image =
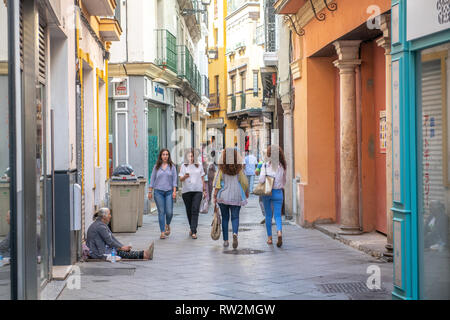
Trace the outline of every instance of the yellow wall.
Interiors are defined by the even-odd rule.
[[[210,63],[208,67],[208,73],[210,85],[210,93],[216,93],[215,82],[215,76],[219,75],[219,90],[220,112],[210,112],[211,116],[210,119],[223,118],[226,125],[225,129],[238,129],[235,121],[229,120],[227,118],[227,107],[228,103],[227,96],[228,92],[227,87],[227,57],[225,56],[226,40],[226,36],[225,19],[222,19],[223,23],[218,30],[219,33],[223,32],[223,47],[218,47],[218,59],[214,60],[210,60]],[[223,1],[223,12],[227,13],[227,1]],[[209,30],[210,37],[214,39],[214,30]]]

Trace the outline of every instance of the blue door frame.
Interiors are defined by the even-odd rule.
[[[392,39],[392,87],[393,163],[393,187],[394,199],[392,209],[393,213],[394,257],[394,283],[393,298],[408,300],[415,300],[420,298],[420,292],[421,248],[420,243],[421,239],[418,209],[418,192],[419,172],[417,155],[420,150],[421,140],[419,142],[419,123],[421,106],[417,95],[420,84],[418,79],[420,63],[420,50],[450,41],[450,30],[443,31],[414,41],[407,41],[406,28],[407,24],[406,5],[407,0],[392,0],[392,22],[391,35],[398,31],[398,39]],[[398,24],[394,24],[396,12],[398,8]],[[395,132],[399,133],[399,140],[395,141]],[[399,110],[396,118],[395,113],[396,106]],[[394,26],[398,26],[398,30],[394,30]],[[396,76],[396,68],[398,68],[398,76]],[[397,178],[399,183],[395,184]],[[394,94],[396,89],[398,94]]]

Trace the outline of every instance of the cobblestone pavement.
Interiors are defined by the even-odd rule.
[[[131,244],[134,249],[145,249],[153,239],[155,242],[154,261],[121,262],[114,264],[107,262],[90,262],[77,264],[81,270],[81,289],[70,289],[66,287],[58,299],[149,299],[190,300],[219,299],[259,300],[282,299],[294,300],[339,299],[391,299],[392,283],[392,264],[374,258],[334,240],[314,229],[304,229],[287,221],[283,222],[283,247],[267,246],[265,226],[260,224],[262,218],[257,196],[251,196],[249,203],[241,212],[238,250],[234,251],[230,248],[224,249],[221,240],[213,241],[210,236],[210,224],[212,220],[212,208],[209,214],[200,214],[198,240],[189,238],[186,215],[182,201],[177,202],[174,209],[174,218],[172,222],[172,233],[168,239],[160,240],[157,214],[144,216],[144,226],[135,234],[117,234],[118,238],[126,245]],[[366,269],[372,265],[379,266],[381,274],[381,290],[370,291],[366,285],[369,275]]]

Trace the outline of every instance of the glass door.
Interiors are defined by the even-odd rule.
[[[0,300],[7,300],[11,299],[11,277],[10,260],[11,256],[10,239],[10,191],[11,175],[9,159],[10,154],[9,115],[9,106],[8,91],[9,87],[8,64],[8,31],[7,26],[8,9],[3,1],[0,1],[0,98],[0,136]]]
[[[41,83],[37,87],[36,126],[37,130],[36,135],[37,139],[36,144],[36,161],[37,203],[37,236],[38,272],[39,286],[43,287],[49,279],[49,248],[47,240],[47,216],[49,204],[49,197],[51,200],[51,195],[49,187],[49,181],[47,173],[47,155],[46,151],[47,146],[46,131],[47,116],[45,98],[45,85]]]
[[[450,299],[450,255],[449,244],[450,188],[450,111],[449,104],[450,82],[450,64],[448,58],[450,54],[450,44],[446,44],[424,50],[418,56],[418,84],[418,103],[419,107],[418,118],[418,151],[418,174],[419,186],[418,190],[420,266],[420,299]]]

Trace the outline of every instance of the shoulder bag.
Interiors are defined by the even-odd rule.
[[[214,217],[211,226],[211,238],[214,240],[218,240],[220,239],[221,231],[221,219],[219,213],[219,208],[217,204],[215,204],[214,213]]]
[[[265,164],[266,171],[265,169],[266,175],[265,180],[263,183],[259,183],[254,189],[253,192],[255,195],[262,196],[271,196],[274,182],[274,177],[268,176],[267,173],[267,164]]]

